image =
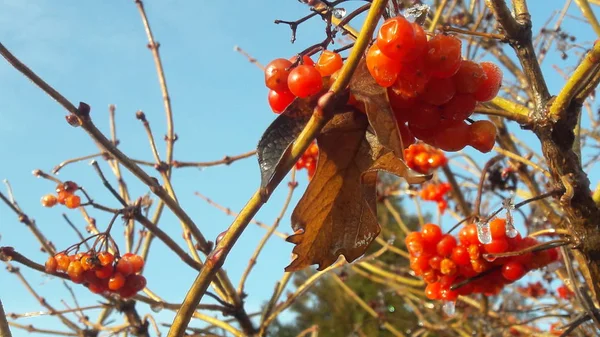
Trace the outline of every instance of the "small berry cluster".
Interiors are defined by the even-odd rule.
[[[372,76],[379,85],[388,89],[388,96],[398,122],[401,134],[408,138],[416,138],[446,151],[458,151],[469,145],[482,152],[489,152],[495,143],[496,126],[489,121],[477,121],[470,125],[464,121],[471,116],[478,102],[485,102],[491,100],[498,94],[502,80],[502,73],[499,67],[489,62],[478,63],[461,58],[461,40],[451,35],[437,34],[429,39],[420,24],[410,22],[402,16],[387,19],[380,28],[376,42],[369,49],[366,56],[367,67]]]
[[[547,290],[542,284],[540,281],[538,281],[534,283],[528,283],[527,286],[523,287],[517,287],[517,291],[523,295],[524,296],[535,298],[539,298],[544,296],[547,294]]]
[[[567,286],[563,284],[557,288],[557,296],[562,299],[567,300],[571,299],[574,295],[574,294]]]
[[[410,267],[416,276],[422,276],[427,285],[425,293],[429,299],[436,300],[455,301],[459,295],[468,295],[474,293],[482,293],[489,296],[498,294],[504,286],[522,278],[528,271],[542,267],[558,259],[558,252],[555,248],[534,252],[529,252],[515,256],[498,258],[492,258],[487,254],[496,254],[508,252],[519,251],[537,244],[537,239],[530,237],[523,238],[518,234],[512,238],[507,236],[507,225],[504,219],[496,218],[490,222],[489,227],[491,235],[491,241],[485,245],[479,241],[477,225],[473,224],[463,227],[459,233],[458,240],[452,235],[442,233],[440,227],[434,224],[428,224],[424,225],[421,232],[412,232],[406,237],[405,242],[410,255]],[[463,284],[453,291],[451,286],[461,283]]]
[[[95,252],[91,251],[86,253],[80,253],[69,255],[63,252],[59,253],[54,256],[49,257],[45,264],[45,270],[49,273],[66,273],[73,283],[86,285],[92,293],[100,294],[105,292],[118,294],[123,298],[128,298],[133,296],[146,287],[146,278],[138,274],[142,269],[144,265],[144,261],[141,256],[129,253],[125,254],[119,258],[108,252]]]
[[[316,166],[319,152],[318,145],[314,141],[301,157],[297,160],[295,167],[299,170],[304,168],[307,170],[309,179],[313,177],[316,170]]]
[[[439,212],[443,214],[447,208],[448,202],[446,199],[446,195],[452,188],[449,183],[429,183],[424,185],[419,194],[422,199],[426,201],[433,201],[437,203],[438,208]]]
[[[74,194],[80,187],[74,182],[70,181],[65,182],[57,185],[56,191],[57,195],[49,194],[42,197],[41,202],[42,206],[47,207],[53,207],[58,203],[64,205],[70,209],[75,209],[81,205],[81,201],[80,197]]]
[[[270,106],[275,113],[282,113],[286,108],[296,97],[305,98],[316,94],[320,92],[324,86],[325,79],[329,77],[342,68],[343,60],[340,54],[324,49],[316,64],[310,57],[305,55],[299,60],[295,57],[289,60],[281,58],[276,59],[270,62],[265,68],[265,85],[269,88],[268,99]]]
[[[449,162],[443,152],[437,149],[422,143],[417,143],[411,145],[404,150],[405,160],[406,164],[412,169],[423,174],[430,174],[433,170],[445,165]]]

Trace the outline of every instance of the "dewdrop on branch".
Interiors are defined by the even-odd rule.
[[[346,9],[342,8],[334,8],[332,11],[333,16],[338,19],[341,19],[346,16]]]
[[[514,198],[512,195],[511,197],[504,199],[502,203],[503,204],[503,208],[506,209],[506,236],[509,238],[514,238],[518,235],[518,231],[515,228],[513,224],[513,219],[512,212],[515,208],[514,202]]]

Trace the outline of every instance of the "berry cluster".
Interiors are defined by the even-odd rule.
[[[297,160],[295,167],[299,170],[304,168],[307,170],[309,179],[313,177],[316,170],[316,166],[319,152],[318,145],[314,141],[301,157]]]
[[[56,191],[57,195],[49,194],[42,197],[41,202],[42,206],[47,207],[53,207],[58,203],[64,205],[70,209],[74,209],[80,206],[81,202],[80,197],[74,194],[80,187],[74,182],[70,181],[65,182],[57,185]]]
[[[419,194],[422,199],[426,201],[433,201],[437,203],[439,212],[443,214],[447,208],[448,202],[446,199],[446,195],[452,188],[449,183],[429,183],[424,185]]]
[[[417,143],[411,145],[404,150],[405,160],[406,164],[412,169],[423,174],[428,174],[439,167],[446,165],[449,162],[443,152],[437,149],[422,143]]]
[[[494,124],[488,121],[479,121],[469,125],[465,121],[473,112],[478,102],[485,102],[491,100],[498,94],[502,80],[502,73],[499,67],[489,62],[478,63],[461,58],[461,40],[451,35],[437,34],[429,39],[420,24],[410,22],[402,16],[387,19],[380,28],[376,41],[367,52],[366,59],[367,66],[372,76],[379,85],[388,89],[388,95],[402,134],[409,138],[416,138],[446,151],[458,151],[469,145],[482,152],[489,152],[493,147],[495,141],[496,129]]]
[[[107,292],[119,294],[123,298],[128,298],[133,296],[139,291],[145,288],[146,284],[146,280],[144,276],[138,274],[142,269],[144,265],[144,261],[141,256],[129,253],[125,254],[121,257],[116,257],[109,252],[102,252],[98,253],[92,251],[85,253],[80,253],[69,255],[63,252],[59,253],[54,256],[49,257],[45,264],[45,270],[49,273],[66,273],[72,282],[86,285],[91,292],[98,294]]]
[[[523,287],[517,287],[517,291],[523,295],[524,296],[535,298],[539,298],[544,296],[547,294],[547,290],[542,284],[540,281],[538,281],[534,283],[528,283],[527,286]]]
[[[482,245],[479,238],[477,225],[473,224],[463,227],[459,233],[458,240],[452,235],[442,233],[440,227],[434,224],[425,224],[420,232],[412,232],[406,237],[405,242],[410,254],[410,267],[416,276],[422,276],[427,285],[425,293],[429,299],[455,301],[459,295],[468,295],[474,293],[482,293],[489,296],[498,294],[504,286],[521,278],[530,270],[540,268],[558,259],[558,252],[555,248],[534,252],[530,252],[509,257],[493,258],[488,254],[496,254],[508,252],[520,251],[528,247],[538,244],[537,239],[530,237],[523,238],[518,234],[509,238],[505,219],[496,218],[489,223],[491,242]],[[459,283],[463,284],[454,290],[450,288]]]
[[[557,296],[562,299],[567,300],[571,299],[574,295],[574,294],[567,286],[563,284],[557,288]]]
[[[270,106],[275,113],[282,113],[286,108],[296,97],[305,98],[316,94],[320,92],[324,86],[324,79],[329,77],[341,68],[343,64],[343,60],[340,54],[324,49],[316,64],[310,57],[305,55],[299,61],[296,56],[289,60],[281,58],[276,59],[270,62],[265,68],[265,84],[269,88],[268,99]]]

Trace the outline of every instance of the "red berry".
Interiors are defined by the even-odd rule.
[[[407,247],[409,253],[415,256],[418,256],[422,254],[424,250],[424,243],[420,232],[410,232],[405,239],[405,243]]]
[[[108,252],[100,252],[97,256],[101,266],[105,266],[110,265],[114,262],[114,256],[112,253]]]
[[[147,282],[145,277],[141,275],[131,275],[127,277],[126,283],[126,287],[132,289],[136,292],[140,291],[146,287]]]
[[[343,61],[341,55],[332,51],[324,50],[320,56],[316,64],[315,63],[315,68],[323,77],[330,76],[336,72],[337,70],[341,69],[343,65]]]
[[[314,66],[315,64],[315,62],[307,55],[303,55],[302,59],[300,64],[308,65],[310,66]],[[298,59],[298,55],[296,55],[292,57],[288,60],[293,64],[296,63]]]
[[[453,152],[461,150],[466,146],[469,140],[469,127],[464,121],[458,124],[448,128],[442,130],[434,136],[435,147],[436,146],[445,151]]]
[[[504,264],[502,268],[502,276],[507,280],[511,281],[515,281],[521,278],[526,274],[526,270],[524,266],[521,264],[517,262],[509,262],[505,264]]]
[[[397,61],[401,61],[409,55],[414,52],[415,40],[415,32],[412,24],[402,16],[396,16],[385,21],[382,25],[379,31],[377,41],[377,45],[386,56]]]
[[[275,91],[284,91],[288,89],[288,83],[287,85],[288,78],[292,64],[290,61],[282,58],[278,58],[270,62],[265,68],[265,83],[268,88]]]
[[[487,78],[487,76],[483,69],[481,65],[475,62],[468,60],[463,60],[458,71],[452,78],[456,87],[456,91],[459,93],[468,93],[472,94],[476,92],[479,88],[485,81]]]
[[[316,94],[321,90],[323,85],[321,76],[317,70],[313,66],[305,65],[299,65],[290,72],[288,79],[288,84],[290,92],[298,97],[304,98]]]
[[[484,245],[484,248],[487,253],[489,253],[493,254],[506,252],[508,248],[508,241],[504,238],[491,239],[493,240],[489,243]]]
[[[437,225],[433,224],[429,224],[423,225],[423,229],[421,231],[421,236],[423,237],[423,241],[428,242],[426,243],[436,244],[439,242],[442,237],[442,229]]]
[[[429,260],[429,264],[431,268],[435,270],[439,270],[440,268],[441,262],[443,259],[442,257],[438,255],[433,255]]]
[[[459,295],[457,291],[451,290],[448,288],[443,288],[440,292],[440,299],[447,301],[454,301],[458,298],[458,294]]]
[[[110,278],[113,274],[114,269],[112,265],[106,265],[100,267],[95,270],[95,275],[100,279],[106,279]]]
[[[436,128],[440,124],[441,118],[441,112],[439,107],[423,102],[418,102],[411,110],[410,108],[410,113],[407,117],[408,122],[410,127],[413,128],[422,129],[426,130]]]
[[[452,251],[457,244],[456,240],[452,235],[446,234],[444,234],[438,243],[437,246],[437,252],[440,256],[445,257],[450,256],[452,252]]]
[[[410,268],[414,271],[415,275],[419,276],[423,275],[423,273],[430,269],[429,262],[429,258],[424,255],[420,255],[418,256],[414,256],[410,258]]]
[[[373,44],[369,49],[366,56],[366,65],[371,75],[379,86],[386,87],[386,88],[392,86],[396,81],[400,68],[400,63],[388,57],[382,53],[377,44]]]
[[[438,34],[428,41],[426,57],[426,62],[431,71],[432,76],[439,78],[445,78],[453,76],[460,69],[461,59],[461,40],[455,37],[448,35]]]
[[[121,258],[117,263],[116,267],[116,271],[124,275],[125,276],[127,276],[133,273],[133,266],[131,262],[127,259]]]
[[[422,26],[413,21],[412,26],[414,31],[415,37],[413,51],[408,55],[404,58],[408,61],[413,61],[419,58],[423,58],[427,48],[427,35]]]
[[[435,300],[440,299],[440,296],[441,286],[439,282],[435,282],[437,283],[432,283],[427,285],[425,289],[425,294],[428,299]]]
[[[453,250],[451,255],[452,261],[453,261],[458,265],[470,265],[470,258],[469,253],[465,247],[461,246],[456,246]]]
[[[455,96],[456,90],[454,82],[448,78],[443,79],[430,80],[420,97],[424,102],[438,106],[448,102]]]
[[[477,232],[477,228],[475,224],[470,224],[465,226],[460,230],[459,235],[459,239],[462,245],[476,244],[479,243]]]
[[[486,75],[485,81],[480,85],[478,89],[474,94],[474,96],[477,101],[486,102],[496,97],[500,89],[502,82],[503,75],[501,70],[498,66],[493,63],[489,62],[482,62],[481,65]]]
[[[269,90],[268,97],[268,101],[271,108],[275,113],[280,113],[284,112],[287,107],[293,102],[296,97],[295,95],[288,91],[279,91]]]
[[[462,121],[471,116],[477,104],[475,98],[470,94],[457,94],[449,101],[441,107],[442,111],[442,116],[445,123],[451,124]]]
[[[481,120],[475,122],[469,126],[469,145],[473,147],[483,153],[486,153],[492,150],[495,143],[495,139],[497,130],[495,124],[490,121],[486,120]]]
[[[402,64],[399,71],[397,71],[396,79],[391,88],[397,95],[400,95],[406,98],[414,98],[424,92],[425,88],[431,77],[430,71],[425,64],[425,60],[421,58],[414,61],[414,62]],[[367,64],[368,66],[368,59]]]

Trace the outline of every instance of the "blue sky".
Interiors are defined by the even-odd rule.
[[[171,0],[146,2],[146,10],[160,48],[172,100],[178,139],[175,149],[175,158],[184,161],[208,161],[252,150],[263,131],[275,117],[268,107],[262,72],[232,49],[238,44],[264,64],[277,57],[287,57],[322,39],[322,25],[317,19],[299,27],[296,45],[289,44],[290,32],[287,26],[273,24],[274,19],[296,19],[307,13],[307,8],[296,1],[236,1],[234,5],[224,6],[220,2]],[[158,141],[160,153],[164,156],[164,110],[153,62],[139,16],[133,1],[107,2],[0,0],[0,41],[18,57],[74,103],[83,101],[92,106],[92,118],[102,131],[108,132],[108,104],[115,104],[120,148],[135,159],[152,159],[143,127],[134,117],[137,110],[144,110]],[[0,168],[0,178],[10,180],[19,204],[61,250],[77,241],[60,216],[65,211],[81,229],[85,225],[79,213],[62,208],[44,209],[39,204],[39,197],[54,190],[53,184],[33,177],[31,171],[38,168],[47,171],[63,160],[97,152],[96,146],[82,130],[70,127],[64,120],[65,111],[2,60],[0,67],[0,156],[5,161]],[[212,240],[229,225],[232,219],[193,195],[196,190],[237,212],[258,186],[259,174],[256,159],[248,159],[226,167],[175,170],[173,182],[181,202],[207,238]],[[156,240],[146,271],[151,289],[170,302],[180,302],[196,274],[180,263],[171,263],[177,257]],[[271,293],[289,261],[292,245],[274,237],[268,244],[247,283],[247,311],[255,312]],[[0,245],[10,245],[41,263],[46,258],[32,243],[32,236],[7,207],[0,205]],[[264,231],[251,224],[227,260],[225,267],[235,285]],[[80,182],[98,202],[117,207],[116,201],[110,197],[86,161],[63,169],[59,178]],[[0,271],[0,284],[11,285],[0,289],[0,296],[8,312],[38,311],[39,306],[24,290],[13,275]],[[73,303],[61,283],[24,268],[24,276],[56,307],[62,307],[60,299]],[[256,217],[263,222],[272,223],[279,211],[287,190],[281,187]],[[530,1],[535,30],[562,2],[552,0],[553,6],[543,6],[541,1]],[[563,81],[552,68],[559,58],[550,55],[543,65],[552,92],[557,92]],[[177,220],[167,212],[159,225],[180,242],[181,230]],[[142,196],[149,190],[126,172],[125,177],[133,196]],[[82,287],[74,286],[82,304],[93,304],[100,299]],[[21,322],[50,328],[56,324],[54,319],[37,318]],[[576,33],[580,42],[594,40],[592,29],[585,27]],[[99,212],[91,211],[101,229],[109,219]],[[160,322],[171,322],[171,314],[165,311],[156,315]],[[296,200],[307,183],[302,170]],[[289,233],[289,216],[279,227]],[[578,22],[567,17],[567,28]],[[573,4],[570,13],[581,16]],[[108,166],[101,161],[101,166],[109,176]],[[140,305],[142,313],[150,312],[145,305]],[[120,235],[120,227],[116,226],[115,233]],[[17,330],[15,336],[26,334]],[[476,157],[483,160],[490,155]]]

